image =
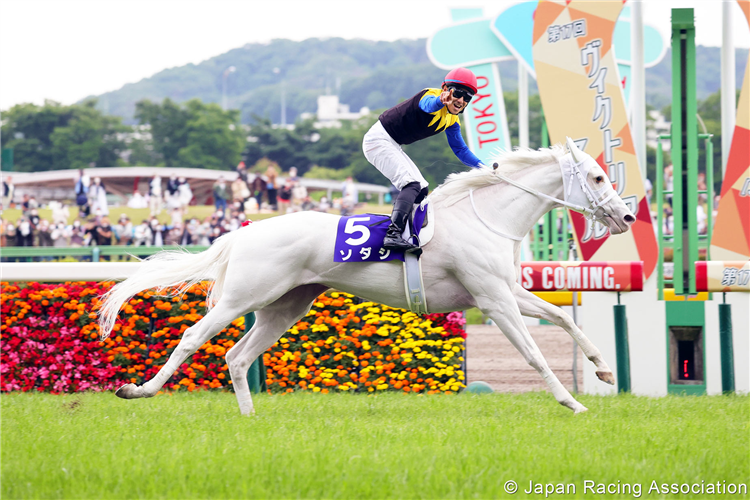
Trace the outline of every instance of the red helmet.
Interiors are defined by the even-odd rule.
[[[472,90],[473,94],[477,92],[477,80],[474,74],[471,70],[464,68],[457,68],[450,71],[445,78],[443,84],[448,84],[453,83],[462,85]]]

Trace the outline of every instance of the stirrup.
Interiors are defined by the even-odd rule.
[[[393,238],[385,237],[383,245],[384,249],[397,250],[412,251],[419,247],[408,241],[399,236],[398,238]]]

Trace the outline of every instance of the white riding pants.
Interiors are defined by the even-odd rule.
[[[363,141],[363,149],[366,159],[373,165],[400,190],[409,183],[418,182],[421,188],[426,188],[428,184],[415,164],[408,156],[401,147],[387,132],[380,121],[378,120],[365,135]]]

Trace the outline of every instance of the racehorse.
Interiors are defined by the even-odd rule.
[[[433,206],[434,235],[423,248],[422,263],[423,281],[431,312],[451,312],[477,307],[496,324],[532,367],[539,372],[557,401],[577,413],[588,410],[571,396],[553,373],[524,324],[521,315],[542,318],[564,328],[576,341],[588,359],[595,364],[598,378],[613,385],[614,375],[598,350],[566,313],[522,288],[517,282],[520,271],[520,241],[543,215],[556,206],[566,206],[606,225],[612,234],[625,233],[636,220],[595,160],[568,139],[569,154],[561,145],[535,151],[525,149],[498,154],[493,167],[484,167],[450,175],[427,199]],[[103,295],[99,321],[102,339],[111,333],[120,307],[138,292],[152,288],[186,287],[204,280],[213,281],[206,301],[210,309],[204,317],[185,331],[180,342],[156,376],[140,386],[125,384],[115,394],[126,399],[153,397],[187,358],[234,319],[255,310],[257,321],[250,331],[225,355],[242,415],[255,413],[246,377],[250,364],[310,310],[315,299],[330,287],[397,308],[408,308],[401,262],[395,261],[350,263],[334,262],[334,238],[339,217],[317,212],[299,212],[251,224],[217,239],[209,249],[199,254],[165,250],[143,261],[138,271]]]

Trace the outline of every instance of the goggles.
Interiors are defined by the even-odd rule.
[[[448,89],[453,91],[453,97],[457,99],[462,98],[467,104],[473,98],[475,94],[465,88],[454,85],[448,84],[447,87]]]

